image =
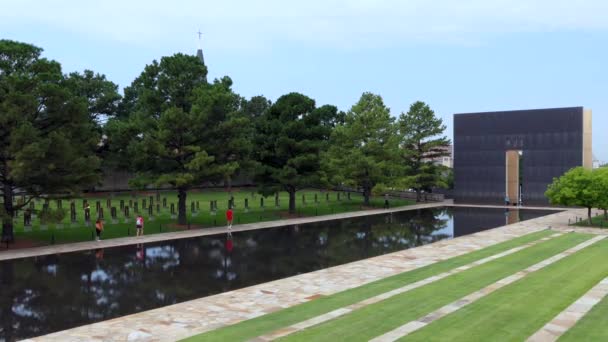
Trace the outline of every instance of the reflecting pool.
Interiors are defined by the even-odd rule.
[[[28,258],[0,262],[0,341],[10,341],[36,336],[223,292],[418,246],[556,212],[554,211],[485,209],[475,208],[433,208],[267,229],[185,239]]]

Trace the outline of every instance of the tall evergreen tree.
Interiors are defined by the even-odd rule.
[[[405,167],[405,176],[401,182],[403,186],[414,189],[417,194],[417,201],[421,201],[421,191],[428,191],[437,186],[447,187],[444,175],[445,169],[432,160],[449,155],[449,147],[450,141],[444,136],[445,126],[440,118],[436,117],[434,112],[425,102],[417,101],[411,105],[409,111],[400,115],[398,122],[401,157]]]
[[[303,188],[320,184],[326,178],[321,169],[320,154],[327,146],[333,123],[337,114],[337,108],[332,106],[324,106],[316,109],[314,100],[304,95],[297,93],[291,93],[281,97],[267,110],[263,112],[256,122],[256,140],[254,154],[259,165],[256,175],[256,181],[260,187],[261,193],[268,195],[284,189],[289,195],[289,213],[295,213],[296,207],[296,192]]]
[[[271,101],[263,96],[259,95],[257,96],[252,96],[250,100],[243,99],[242,108],[244,113],[251,119],[255,119],[261,116],[265,111],[269,109],[272,104]]]
[[[400,171],[400,167],[397,163],[398,140],[395,134],[394,120],[390,115],[390,110],[385,105],[381,97],[371,93],[363,93],[359,101],[346,113],[343,123],[338,123],[331,137],[330,147],[324,158],[326,167],[331,175],[332,183],[350,185],[363,189],[364,205],[369,205],[373,187],[379,184],[392,184]]]
[[[178,223],[187,224],[186,203],[188,189],[206,182],[229,178],[239,167],[239,163],[248,152],[250,145],[246,140],[248,121],[239,109],[240,97],[231,90],[232,82],[228,76],[209,85],[206,81],[206,68],[197,57],[180,54],[168,57],[163,57],[159,63],[155,61],[146,67],[142,73],[125,92],[125,99],[120,108],[132,111],[125,119],[125,112],[107,124],[111,152],[120,156],[121,165],[128,165],[137,175],[130,183],[139,185],[170,185],[178,190]]]
[[[254,158],[249,158],[253,156],[253,152],[254,146],[250,144],[256,139],[256,122],[264,113],[270,109],[272,102],[262,95],[254,96],[249,99],[243,98],[241,100],[241,112],[243,117],[247,119],[246,139],[250,142],[248,157],[241,161],[239,169],[234,177],[239,176],[243,179],[252,180],[255,178],[257,163]]]
[[[96,122],[100,125],[117,114],[121,96],[118,92],[118,86],[114,83],[106,79],[105,75],[100,74],[85,69],[83,73],[73,72],[67,75],[66,80],[66,84],[73,94],[85,99],[87,103],[87,111],[92,121]]]
[[[0,185],[3,196],[2,221],[2,241],[12,242],[14,238],[13,227],[13,217],[16,211],[22,209],[34,198],[43,195],[69,192],[74,193],[94,184],[99,180],[99,159],[93,154],[100,138],[88,113],[86,100],[71,87],[62,73],[60,63],[40,57],[42,49],[28,44],[5,40],[0,40],[0,146]],[[13,198],[18,190],[27,192],[29,198],[24,202],[14,203]]]

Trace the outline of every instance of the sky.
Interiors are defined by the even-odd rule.
[[[310,0],[297,2],[276,0],[238,1],[178,0],[174,1],[102,0],[0,0],[0,39],[11,39],[31,43],[44,48],[44,56],[61,62],[65,73],[90,69],[103,74],[122,88],[129,85],[152,60],[179,52],[194,54],[200,43],[203,49],[210,79],[229,75],[234,83],[233,89],[244,97],[263,95],[274,101],[282,95],[294,91],[303,93],[316,100],[317,105],[332,104],[346,112],[366,90],[381,95],[395,117],[408,110],[410,104],[419,100],[428,103],[447,126],[446,134],[451,140],[453,113],[578,106],[593,109],[593,152],[598,161],[608,162],[608,101],[608,19],[608,0],[433,0]],[[200,42],[197,33],[204,33]]]

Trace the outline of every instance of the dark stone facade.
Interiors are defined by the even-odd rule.
[[[454,198],[456,202],[481,203],[504,203],[506,188],[506,152],[512,150],[522,151],[522,186],[521,196],[524,205],[544,205],[549,204],[544,193],[554,177],[558,177],[571,168],[583,165],[583,115],[584,111],[583,107],[563,108],[460,114],[454,114]]]

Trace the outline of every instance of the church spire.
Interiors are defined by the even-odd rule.
[[[200,30],[200,28],[198,32],[197,31],[198,37],[198,48],[196,56],[200,60],[203,65],[205,65],[205,63],[202,48],[202,44],[201,42],[202,38],[202,34]],[[206,75],[205,77],[205,82],[207,82]]]

